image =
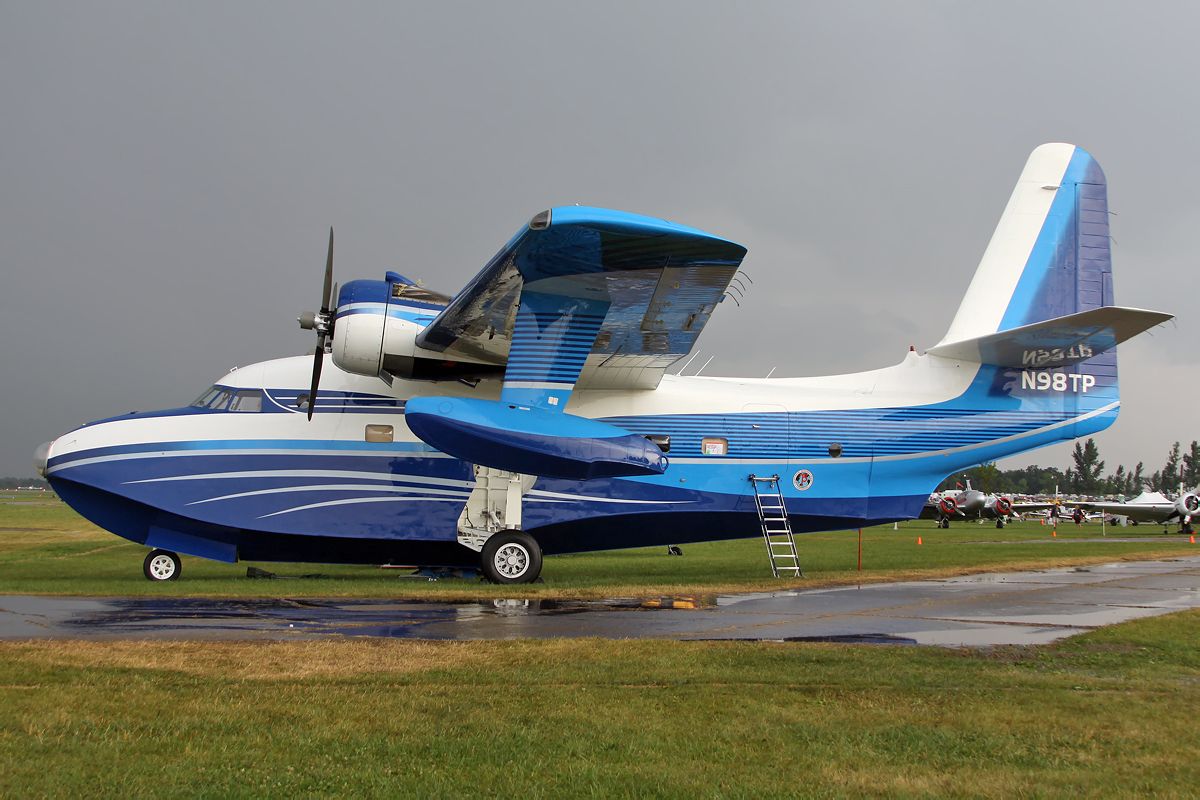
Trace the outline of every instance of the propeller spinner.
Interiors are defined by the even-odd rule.
[[[307,330],[316,330],[318,339],[315,350],[311,383],[308,399],[307,417],[311,422],[318,390],[327,339],[332,339],[334,327],[334,319],[330,306],[334,302],[333,289],[334,285],[332,279],[334,234],[332,226],[330,232],[321,306],[319,312],[304,312],[298,319],[301,328]]]

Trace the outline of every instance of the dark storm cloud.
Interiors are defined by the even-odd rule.
[[[0,474],[29,474],[33,446],[87,419],[184,402],[231,366],[310,348],[293,317],[318,299],[326,225],[338,226],[338,277],[375,276],[390,267],[453,292],[535,211],[575,201],[664,216],[729,236],[751,247],[746,267],[756,283],[740,308],[724,305],[699,344],[712,374],[814,374],[880,367],[941,339],[1028,152],[1041,141],[1071,141],[1092,150],[1109,175],[1118,302],[1181,313],[1179,325],[1122,348],[1123,418],[1100,442],[1110,460],[1157,462],[1172,439],[1200,437],[1189,397],[1196,392],[1197,342],[1188,321],[1192,234],[1200,209],[1193,149],[1196,11],[1189,5],[858,3],[828,4],[424,4],[0,4],[0,228],[3,232],[4,413],[0,422]]]

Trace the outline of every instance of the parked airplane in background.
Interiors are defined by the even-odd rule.
[[[966,479],[966,488],[958,492],[933,493],[922,510],[920,517],[924,519],[936,519],[940,528],[949,528],[951,519],[994,520],[997,528],[1003,528],[1008,521],[1024,513],[1048,509],[1056,503],[1050,502],[1015,502],[1009,497],[1003,495],[987,494],[971,487],[970,481]]]
[[[1134,524],[1143,523],[1162,524],[1166,533],[1166,526],[1171,523],[1178,523],[1180,532],[1189,535],[1194,532],[1192,522],[1200,513],[1200,498],[1195,491],[1185,492],[1181,486],[1179,495],[1174,501],[1157,492],[1145,492],[1125,503],[1100,501],[1096,502],[1088,501],[1078,503],[1081,507],[1127,518]]]
[[[301,319],[319,335],[314,357],[268,361],[230,372],[189,407],[115,417],[83,426],[39,448],[38,465],[61,497],[97,525],[153,548],[143,566],[148,579],[172,579],[180,574],[180,553],[220,560],[304,561],[480,567],[493,582],[525,582],[538,577],[543,554],[757,536],[778,524],[799,532],[858,527],[916,517],[942,476],[979,463],[1104,430],[1119,412],[1115,345],[1168,319],[1169,314],[1113,306],[1105,178],[1091,155],[1071,144],[1048,144],[1032,153],[948,332],[939,344],[888,368],[833,377],[761,379],[671,376],[664,371],[689,352],[743,260],[745,248],[694,228],[617,211],[566,206],[539,213],[452,300],[424,290],[394,272],[379,280],[355,280],[332,292],[332,231],[321,310]],[[327,347],[337,369],[321,372]]]

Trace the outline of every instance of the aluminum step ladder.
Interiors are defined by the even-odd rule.
[[[760,524],[774,577],[786,576],[803,577],[793,532],[787,516],[785,502],[779,486],[779,475],[759,476],[751,474],[749,479],[753,487]]]

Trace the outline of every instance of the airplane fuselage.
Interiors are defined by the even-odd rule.
[[[670,462],[663,475],[584,481],[538,478],[524,499],[523,525],[547,554],[755,536],[760,533],[749,476],[777,474],[795,532],[849,528],[918,516],[933,486],[946,474],[977,463],[1108,427],[1118,413],[1115,386],[1083,394],[1030,391],[1016,371],[909,353],[900,365],[880,370],[825,378],[753,379],[666,376],[655,390],[577,390],[570,400],[571,413],[609,422],[659,443]],[[215,559],[377,563],[470,564],[476,557],[456,541],[458,517],[474,484],[473,465],[433,450],[405,426],[404,404],[419,395],[497,398],[500,381],[483,381],[473,388],[460,382],[382,381],[327,369],[310,423],[304,409],[310,359],[299,357],[255,364],[224,376],[202,406],[121,416],[86,425],[53,441],[45,455],[47,478],[63,497],[92,521],[135,542]]]

